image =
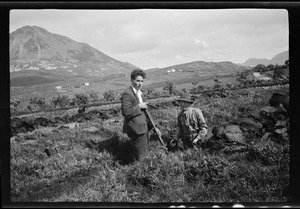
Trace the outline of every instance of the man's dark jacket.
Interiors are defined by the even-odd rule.
[[[129,134],[137,134],[137,135],[146,133],[150,127],[148,125],[148,120],[146,116],[144,111],[139,108],[138,103],[138,99],[132,88],[133,87],[128,87],[123,93],[121,97],[121,102],[122,114],[124,117],[123,132]],[[143,97],[143,101],[145,101],[144,99]]]

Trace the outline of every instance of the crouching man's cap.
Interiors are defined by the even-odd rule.
[[[194,101],[189,93],[186,93],[184,94],[179,98],[175,100],[178,101],[180,101],[178,102],[182,101],[190,103],[194,103]]]

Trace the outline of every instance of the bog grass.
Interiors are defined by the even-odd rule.
[[[126,135],[122,133],[122,122],[108,124],[100,120],[83,123],[77,128],[71,129],[55,129],[50,132],[42,132],[38,131],[28,134],[19,135],[11,141],[11,157],[10,161],[11,169],[11,202],[85,202],[140,203],[184,203],[281,202],[289,201],[289,142],[276,143],[268,138],[258,138],[248,145],[243,152],[226,152],[213,151],[203,148],[167,152],[160,144],[154,135],[150,137],[150,156],[140,161],[134,161],[129,151],[129,140]],[[229,123],[242,114],[241,109],[250,111],[268,105],[268,100],[277,89],[259,90],[250,89],[243,93],[239,92],[231,93],[227,98],[217,98],[203,99],[197,104],[202,110],[208,124],[210,133],[212,127]],[[178,112],[177,106],[150,110],[151,114],[166,140],[176,137],[176,116]],[[86,128],[94,126],[98,130],[93,132],[82,131]],[[286,87],[280,91],[289,91]],[[29,134],[32,140],[27,140]]]

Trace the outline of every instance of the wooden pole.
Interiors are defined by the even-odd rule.
[[[157,130],[156,129],[155,123],[154,122],[148,110],[146,109],[145,108],[145,113],[149,120],[151,124],[154,129],[154,131],[158,137],[159,139],[159,140],[164,147],[166,147],[166,146]]]

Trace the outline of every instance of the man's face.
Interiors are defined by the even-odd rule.
[[[179,101],[179,105],[181,109],[184,109],[190,106],[191,104],[191,103],[183,101]]]
[[[141,89],[142,85],[143,85],[144,79],[142,76],[138,76],[134,79],[135,80],[131,79],[132,86],[136,89],[138,90]]]

